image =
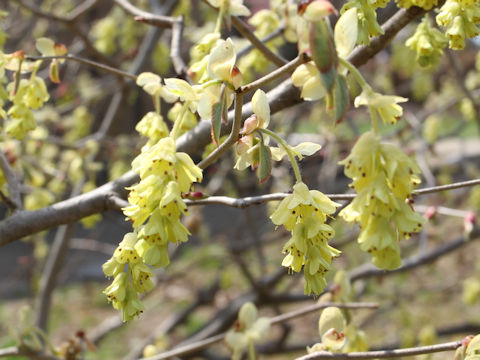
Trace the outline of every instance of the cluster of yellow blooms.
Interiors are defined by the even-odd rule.
[[[359,195],[342,211],[341,216],[347,221],[359,222],[361,226],[361,233],[358,239],[361,249],[370,253],[376,266],[383,269],[395,269],[401,265],[400,249],[398,243],[400,237],[409,238],[412,233],[420,231],[425,219],[413,210],[409,202],[414,187],[420,183],[418,175],[420,171],[416,163],[394,145],[381,143],[379,137],[372,132],[367,132],[360,137],[348,157],[339,164],[345,165],[345,174],[353,180],[351,185]]]
[[[293,193],[282,200],[275,211],[271,216],[272,222],[277,225],[282,225],[292,233],[292,237],[284,246],[283,251],[286,255],[283,261],[282,265],[295,272],[300,272],[304,267],[305,285],[305,293],[319,295],[324,289],[326,285],[325,275],[331,267],[332,258],[339,255],[340,251],[330,246],[327,241],[335,235],[332,227],[325,223],[328,215],[333,214],[339,204],[335,203],[318,190],[310,190],[303,182],[298,182],[293,188]]]

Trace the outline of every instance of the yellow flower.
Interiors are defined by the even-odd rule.
[[[368,106],[373,116],[377,115],[373,113],[377,113],[385,124],[395,124],[397,120],[403,115],[403,109],[398,103],[406,102],[408,99],[398,96],[383,95],[375,92],[369,87],[365,87],[360,95],[356,97],[354,103],[356,108],[362,105]]]
[[[287,267],[292,271],[299,272],[304,268],[305,284],[305,294],[320,294],[326,286],[325,274],[330,268],[332,258],[338,256],[341,252],[328,245],[328,240],[334,236],[334,231],[329,225],[325,224],[328,215],[334,213],[338,205],[320,192],[315,190],[310,191],[306,185],[300,182],[295,185],[292,193],[282,200],[275,211],[271,216],[272,222],[277,225],[284,225],[287,230],[291,231],[293,237],[283,246],[283,251],[286,255],[281,265]]]
[[[306,100],[311,101],[318,100],[324,97],[327,93],[322,83],[318,69],[315,64],[311,61],[296,68],[292,75],[292,81],[295,86],[302,88],[301,97]]]

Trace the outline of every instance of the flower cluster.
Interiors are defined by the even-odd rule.
[[[437,24],[447,28],[446,34],[449,39],[449,47],[453,49],[463,49],[465,46],[465,38],[472,38],[480,34],[480,29],[476,26],[480,25],[480,6],[476,0],[447,0],[441,8],[439,13],[436,18]]]
[[[189,212],[181,194],[191,191],[192,183],[202,181],[202,171],[193,162],[188,154],[176,151],[175,139],[178,134],[187,111],[194,111],[196,107],[196,93],[185,81],[178,79],[165,79],[166,86],[162,85],[160,77],[150,73],[145,73],[138,76],[137,83],[152,96],[157,111],[148,113],[137,125],[137,130],[143,135],[147,136],[149,140],[140,153],[132,162],[132,170],[139,174],[140,182],[130,188],[128,199],[130,205],[122,210],[132,224],[134,231],[125,235],[112,257],[103,267],[105,274],[114,277],[113,282],[104,292],[115,308],[122,310],[122,317],[125,322],[142,312],[143,307],[137,294],[149,291],[153,288],[151,269],[147,266],[160,267],[168,265],[169,261],[167,250],[169,243],[186,242],[190,233],[181,221],[182,215]],[[159,113],[160,97],[169,102],[178,98],[184,102],[169,136],[167,127]]]
[[[431,9],[438,4],[438,0],[396,0],[398,6],[407,9],[413,6],[420,7],[426,10],[430,10]]]
[[[353,148],[351,154],[341,162],[345,167],[345,174],[353,180],[351,187],[355,189],[358,195],[341,213],[342,217],[347,221],[359,222],[361,226],[361,232],[358,239],[361,249],[370,253],[376,266],[383,269],[395,269],[401,265],[400,249],[398,243],[399,237],[409,238],[414,232],[418,232],[422,227],[425,220],[412,209],[409,202],[414,187],[421,182],[417,175],[420,171],[414,161],[393,145],[380,143],[379,138],[372,132],[367,132],[361,136]]]
[[[292,233],[292,237],[284,246],[283,251],[286,255],[281,265],[295,272],[300,272],[304,267],[305,285],[305,293],[318,295],[322,292],[326,285],[325,275],[331,267],[332,258],[338,256],[340,252],[328,244],[328,240],[334,236],[334,229],[326,223],[327,216],[334,213],[338,205],[319,191],[310,189],[302,182],[298,182],[293,188],[293,193],[282,200],[271,217],[272,222],[277,225],[282,225]]]
[[[406,40],[406,46],[417,53],[416,58],[419,64],[423,67],[434,65],[438,62],[439,57],[443,56],[443,50],[447,44],[448,41],[444,35],[437,29],[430,26],[429,17],[425,16],[422,22],[417,27],[414,35]]]
[[[6,126],[6,131],[8,135],[20,140],[24,138],[27,133],[36,127],[33,111],[42,107],[45,102],[49,99],[49,95],[44,80],[36,75],[38,69],[38,65],[31,75],[29,79],[20,79],[19,83],[13,82],[7,85],[7,90],[9,94],[9,99],[13,104],[10,108],[7,113],[9,120]],[[18,57],[23,58],[23,54],[12,55],[13,58]]]

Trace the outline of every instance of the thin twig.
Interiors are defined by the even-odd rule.
[[[25,56],[25,59],[30,60],[41,60],[62,59],[71,60],[79,63],[91,66],[95,68],[100,69],[118,76],[127,78],[136,81],[137,77],[136,75],[123,71],[105,64],[100,63],[92,60],[87,59],[71,54],[66,55],[44,56]]]
[[[10,199],[15,207],[15,209],[22,210],[22,202],[20,193],[20,189],[18,180],[3,150],[0,150],[0,168],[6,180]]]
[[[125,11],[131,15],[135,16],[135,20],[142,22],[162,28],[171,28],[175,24],[176,20],[175,18],[167,16],[159,15],[144,11],[136,7],[126,0],[115,0],[113,1]]]
[[[387,350],[361,352],[341,353],[335,353],[324,351],[318,352],[297,358],[296,360],[328,359],[366,359],[385,358],[402,357],[441,352],[451,351],[455,350],[462,345],[462,340],[433,345],[410,348]]]
[[[361,303],[363,302],[355,303],[340,303],[322,302],[283,314],[271,318],[271,324],[276,324],[284,322],[292,319],[297,318],[322,309],[329,307],[336,307],[344,309],[377,309],[379,305],[376,303]]]
[[[394,270],[388,271],[376,268],[375,266],[370,263],[361,265],[349,272],[350,281],[356,281],[360,279],[378,276],[383,276],[406,271],[432,262],[445,255],[452,252],[476,239],[480,237],[480,228],[476,228],[470,233],[469,238],[462,236],[437,247],[427,252],[417,255],[412,256],[402,261],[402,266]]]
[[[17,347],[7,347],[9,348],[0,349],[0,358],[5,357],[25,357],[36,360],[61,360],[64,359],[53,355],[46,354],[38,352],[29,351],[20,349]]]
[[[303,309],[297,310],[271,318],[271,324],[279,324],[284,322],[330,306],[352,309],[360,309],[364,308],[368,309],[377,308],[379,304],[369,303],[324,303],[306,307]],[[176,348],[148,358],[150,360],[164,360],[174,356],[187,355],[205,348],[221,341],[226,337],[226,333],[222,333],[217,335]]]
[[[243,94],[253,91],[263,86],[285,74],[291,73],[300,65],[304,63],[309,61],[311,59],[305,54],[301,54],[291,61],[285,64],[281,67],[261,78],[241,87],[239,90],[240,93]]]
[[[222,143],[217,148],[198,164],[200,168],[204,169],[214,162],[238,140],[241,125],[242,121],[242,117],[243,95],[240,93],[235,93],[235,106],[234,113],[235,113],[231,131],[227,139]]]
[[[187,205],[192,206],[198,205],[219,204],[237,208],[244,208],[249,206],[262,204],[271,201],[278,201],[283,199],[290,194],[288,193],[273,193],[269,194],[242,198],[233,198],[225,196],[212,196],[204,199],[196,200],[186,200]],[[474,186],[480,184],[480,179],[475,179],[451,184],[438,186],[415,190],[412,195],[423,195],[460,188]],[[353,200],[357,195],[355,194],[325,194],[332,200]]]
[[[184,19],[182,15],[172,24],[171,45],[170,55],[172,62],[173,66],[177,75],[181,76],[188,79],[188,67],[184,61],[182,57],[181,49],[181,45],[183,36],[184,26]]]
[[[282,26],[263,38],[261,40],[262,43],[265,44],[274,39],[282,34],[286,27]],[[252,44],[250,44],[244,48],[237,52],[237,60],[245,55],[255,48]]]
[[[281,67],[287,64],[287,60],[276,54],[267,47],[262,40],[258,39],[255,35],[242,20],[235,16],[232,16],[231,19],[233,25],[241,35],[250,41],[252,45],[260,51],[265,57],[267,59],[276,65]]]

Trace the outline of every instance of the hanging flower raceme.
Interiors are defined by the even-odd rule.
[[[443,54],[443,50],[447,44],[448,40],[439,30],[430,26],[429,18],[427,14],[421,23],[417,27],[414,35],[406,40],[406,46],[417,53],[417,57],[416,58],[419,64],[424,67],[435,65]]]
[[[201,181],[203,172],[193,162],[188,154],[176,151],[175,139],[178,135],[187,111],[195,111],[197,96],[192,87],[181,79],[165,79],[166,86],[162,85],[158,76],[148,73],[139,76],[139,85],[153,97],[157,112],[149,112],[137,125],[137,129],[141,134],[149,137],[149,141],[132,163],[132,168],[140,177],[139,183],[129,188],[130,192],[128,198],[130,205],[122,210],[132,224],[134,231],[125,235],[111,259],[103,267],[105,274],[114,277],[114,281],[104,292],[112,303],[114,308],[122,310],[122,317],[125,322],[142,312],[143,306],[138,298],[138,294],[150,291],[153,287],[151,269],[147,266],[158,267],[168,266],[169,260],[167,250],[169,242],[175,244],[187,241],[190,234],[181,221],[182,215],[189,212],[181,194],[190,191],[193,183]],[[170,134],[159,113],[160,98],[170,101],[179,98],[183,101],[182,109],[178,114],[173,128]]]
[[[477,1],[469,0],[447,0],[441,8],[439,13],[436,18],[437,24],[447,28],[446,34],[449,39],[449,47],[453,49],[463,49],[465,46],[465,38],[472,38],[480,34],[480,28],[477,26],[480,25],[480,6]]]
[[[425,220],[413,210],[409,203],[413,190],[420,182],[418,175],[420,171],[414,161],[393,145],[380,143],[380,139],[372,132],[367,132],[361,136],[353,148],[351,154],[339,164],[345,165],[345,174],[353,180],[351,187],[355,189],[358,195],[340,214],[347,221],[360,223],[361,231],[358,241],[362,250],[369,252],[372,256],[372,262],[378,267],[384,269],[397,269],[401,264],[400,250],[398,242],[400,237],[408,238],[415,232],[420,231]]]
[[[322,292],[326,285],[325,275],[331,267],[332,258],[338,256],[340,252],[328,244],[328,240],[334,236],[334,229],[326,223],[327,216],[333,214],[339,204],[332,201],[318,190],[309,190],[305,183],[300,182],[293,187],[293,193],[282,200],[275,211],[271,216],[272,222],[277,225],[282,225],[292,233],[292,237],[284,246],[283,251],[286,255],[283,261],[282,265],[295,272],[299,272],[304,268],[305,284],[305,293],[318,295]]]

